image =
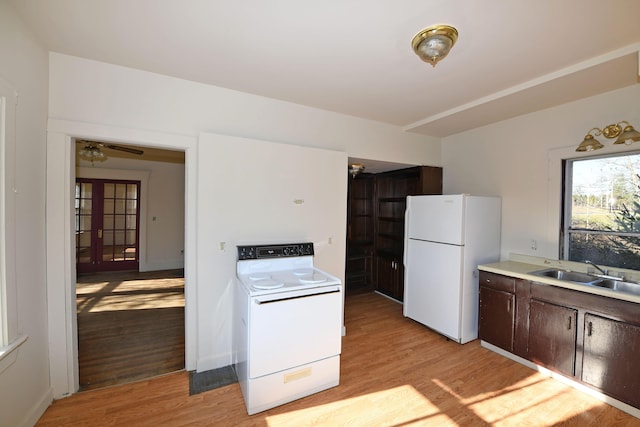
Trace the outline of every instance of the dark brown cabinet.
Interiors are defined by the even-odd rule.
[[[528,358],[535,363],[567,375],[573,376],[575,372],[576,342],[577,310],[575,309],[538,300],[532,298],[529,305]]]
[[[582,377],[582,381],[603,391],[615,398],[640,409],[640,391],[637,387],[640,383],[640,363],[638,363],[640,352],[640,326],[592,314],[586,313],[584,317],[584,341]]]
[[[481,340],[594,388],[624,403],[640,408],[640,394],[636,386],[640,383],[640,364],[637,359],[640,352],[640,304],[607,297],[482,271],[480,275],[479,336]]]
[[[361,174],[349,179],[347,207],[347,242],[346,246],[347,256],[346,261],[345,282],[347,291],[362,288],[369,288],[373,285],[374,267],[374,220],[375,216],[374,203],[375,177],[371,174]]]
[[[388,256],[383,253],[377,256],[376,262],[377,266],[376,270],[377,274],[377,285],[376,290],[384,294],[395,298],[401,300],[403,291],[403,281],[404,277],[403,272],[403,266],[402,261],[392,256]]]
[[[413,195],[442,194],[442,167],[421,166],[376,174],[376,191],[375,204],[376,212],[374,244],[375,248],[376,266],[375,289],[380,292],[399,301],[403,301],[404,285],[404,268],[403,263],[404,241],[404,218],[406,207],[406,196]]]
[[[489,273],[481,272],[479,284],[479,337],[480,339],[510,352],[514,352],[515,312],[516,305],[515,288],[515,279],[509,278]]]

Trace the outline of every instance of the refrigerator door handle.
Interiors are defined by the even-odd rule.
[[[406,269],[407,261],[408,238],[408,231],[410,211],[410,201],[408,198],[405,212],[404,225],[404,230],[405,234],[404,238],[403,257],[403,265]]]

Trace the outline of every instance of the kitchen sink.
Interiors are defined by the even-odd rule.
[[[589,274],[571,271],[562,270],[560,269],[551,268],[549,269],[535,271],[528,273],[530,274],[542,277],[547,277],[559,280],[568,281],[583,284],[594,284],[603,279]]]
[[[603,279],[593,284],[596,286],[606,288],[623,293],[626,293],[640,296],[640,284],[625,282],[620,280],[610,279]]]
[[[555,279],[584,285],[595,286],[612,290],[617,292],[640,296],[640,284],[631,282],[626,282],[621,279],[602,277],[595,275],[553,268],[535,271],[528,273],[540,277],[546,277]]]

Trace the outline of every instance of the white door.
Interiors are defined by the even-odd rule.
[[[460,340],[461,292],[461,269],[463,254],[463,247],[459,246],[422,241],[409,240],[407,246],[405,269],[404,315],[417,321],[455,340]]]

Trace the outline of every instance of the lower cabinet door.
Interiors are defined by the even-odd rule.
[[[576,332],[577,310],[571,308],[533,299],[530,300],[528,355],[529,360],[564,374],[572,376],[575,374]]]
[[[515,294],[482,286],[480,286],[479,305],[479,338],[484,341],[513,353],[515,312]]]
[[[640,326],[614,320],[591,314],[586,312],[585,317],[584,340],[584,349],[582,373],[582,381],[599,389],[617,399],[640,409],[640,390],[638,386],[640,382]]]
[[[377,283],[376,290],[399,301],[403,301],[403,265],[397,258],[381,256],[377,256]]]

